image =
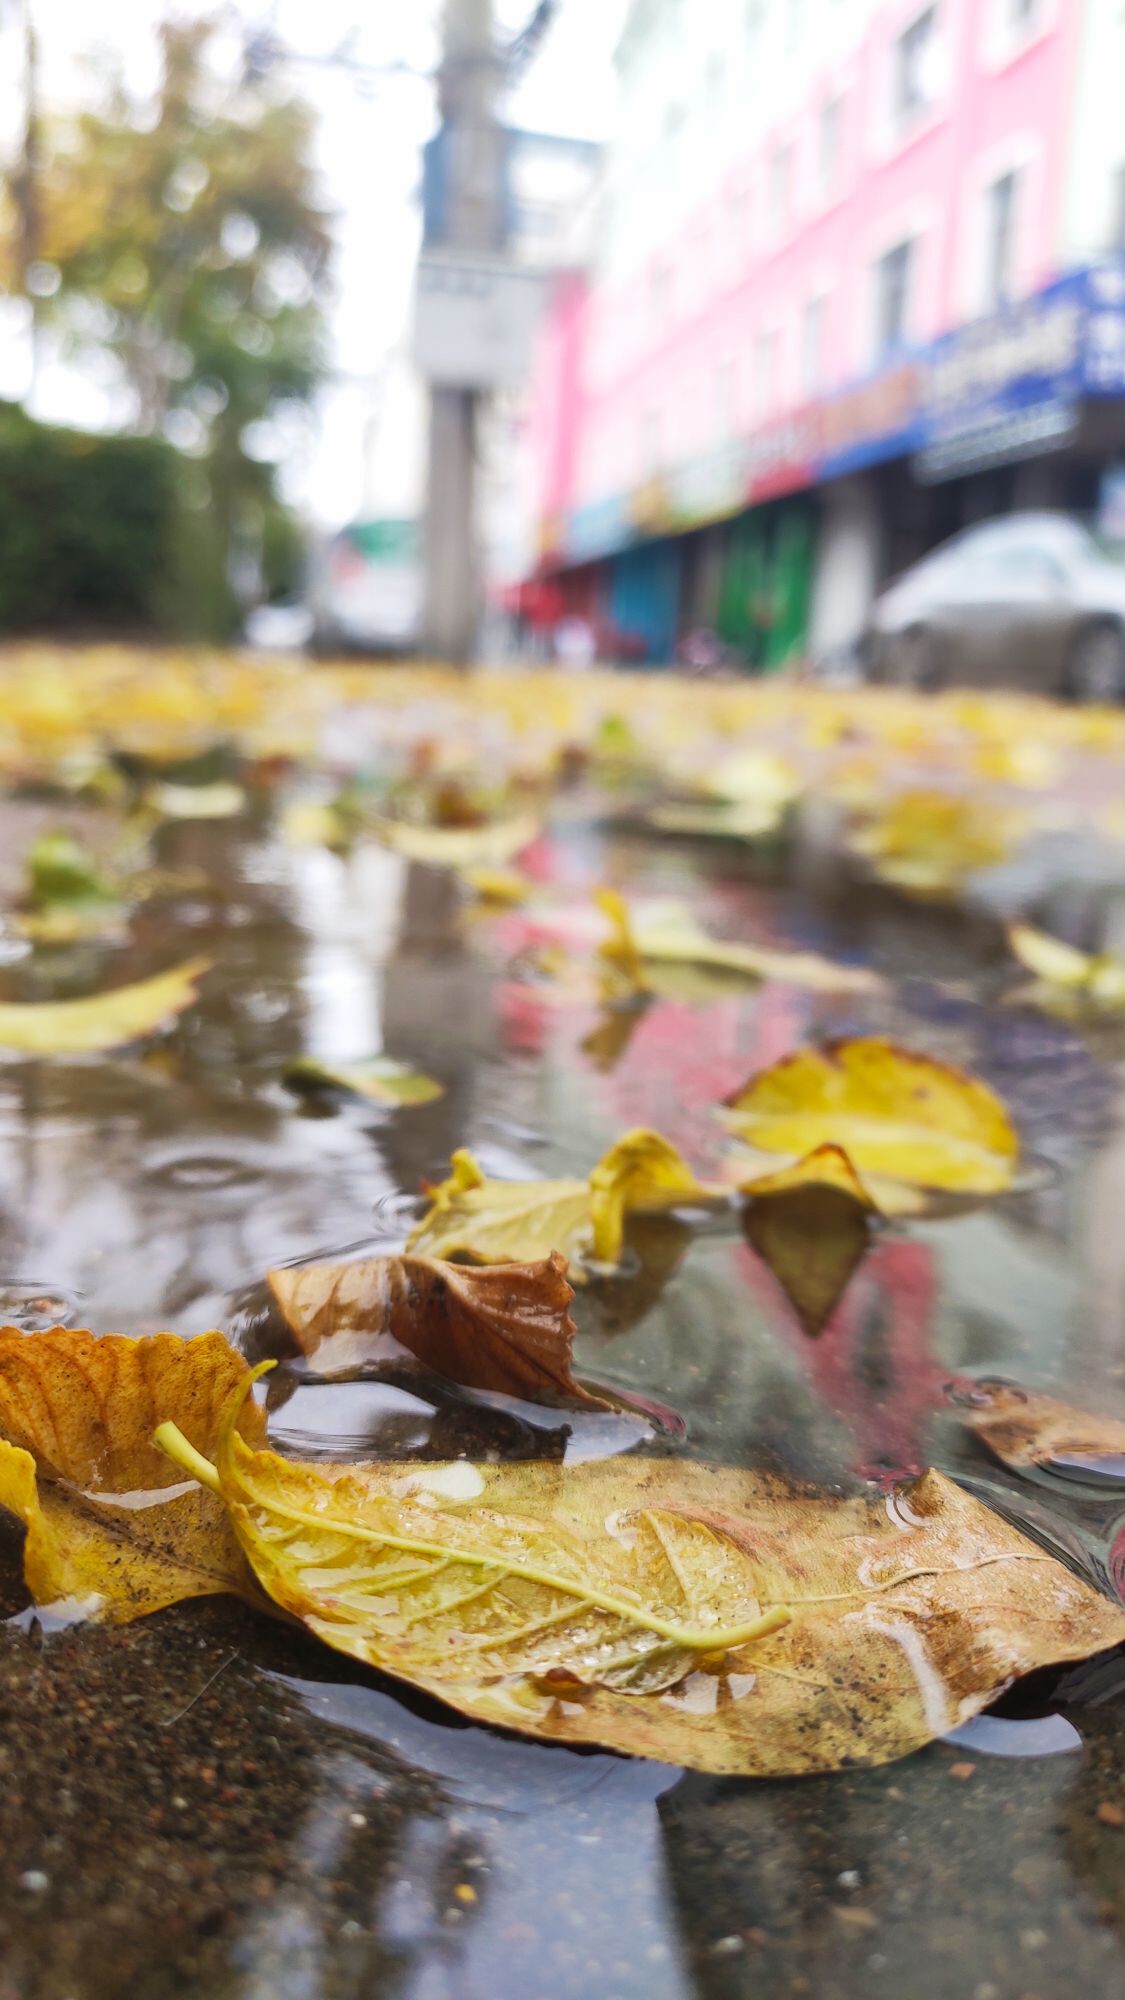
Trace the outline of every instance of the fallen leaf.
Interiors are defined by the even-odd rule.
[[[838,1499],[730,1468],[630,1457],[573,1466],[536,1463],[314,1468],[250,1449],[229,1426],[211,1466],[181,1447],[172,1424],[156,1435],[177,1462],[221,1492],[246,1555],[268,1594],[335,1649],[431,1693],[469,1717],[551,1740],[605,1746],[717,1773],[772,1776],[889,1762],[958,1727],[1031,1667],[1084,1656],[1125,1639],[1125,1615],[939,1473],[931,1472],[890,1496]]]
[[[0,1504],[25,1524],[24,1572],[29,1592],[38,1606],[70,1601],[87,1616],[122,1623],[186,1598],[230,1591],[261,1601],[222,1506],[210,1492],[178,1482],[166,1457],[152,1444],[155,1423],[171,1416],[195,1448],[207,1455],[217,1449],[220,1420],[249,1373],[245,1362],[217,1331],[187,1341],[169,1333],[136,1340],[58,1327],[35,1333],[0,1329]],[[240,1400],[239,1428],[254,1442],[265,1440],[264,1420],[257,1406]]]
[[[210,969],[212,961],[198,957],[155,977],[76,1001],[0,1004],[0,1047],[40,1056],[96,1053],[112,1049],[154,1032],[196,1001],[196,982]]]
[[[433,866],[445,866],[461,869],[474,865],[498,866],[513,859],[537,838],[541,830],[541,821],[533,815],[519,815],[475,826],[432,826],[378,816],[370,817],[368,829],[382,844],[408,859]]]
[[[65,904],[83,907],[98,903],[114,906],[118,899],[116,888],[103,873],[93,856],[69,831],[61,829],[41,835],[33,844],[27,857],[28,901],[33,909],[41,910]]]
[[[266,1284],[303,1353],[316,1359],[318,1373],[341,1373],[386,1355],[387,1338],[406,1349],[427,1368],[465,1386],[526,1399],[606,1410],[611,1405],[584,1389],[570,1371],[575,1326],[568,1309],[572,1297],[565,1258],[556,1252],[542,1262],[473,1267],[408,1255],[379,1257],[344,1264],[324,1262],[269,1271]]]
[[[1046,1395],[1027,1391],[1005,1382],[977,1382],[973,1389],[973,1406],[965,1412],[965,1422],[1003,1464],[1017,1471],[1036,1468],[1054,1469],[1077,1480],[1087,1476],[1093,1483],[1125,1482],[1125,1419],[1083,1411]]]
[[[407,1250],[441,1259],[462,1256],[487,1265],[540,1261],[556,1250],[569,1259],[586,1242],[590,1231],[590,1192],[587,1180],[513,1181],[489,1179],[468,1149],[460,1149],[451,1156],[451,1175],[440,1185],[430,1188],[431,1207],[408,1239]]]
[[[228,781],[194,785],[159,782],[148,786],[143,796],[145,806],[163,818],[183,820],[223,819],[235,816],[245,809],[246,796],[242,787]]]
[[[407,1106],[431,1103],[444,1095],[444,1087],[434,1079],[390,1058],[380,1056],[348,1064],[323,1063],[312,1057],[302,1057],[291,1063],[285,1071],[285,1081],[298,1090],[334,1089],[358,1095],[380,1104]]]
[[[459,870],[462,881],[475,897],[484,903],[514,908],[528,901],[536,894],[537,886],[533,880],[518,870],[469,864]]]
[[[797,1159],[826,1144],[841,1147],[865,1180],[871,1174],[925,1188],[977,1195],[1001,1192],[1011,1184],[1019,1152],[1018,1137],[1002,1102],[985,1084],[964,1071],[879,1037],[863,1037],[803,1049],[755,1075],[727,1100],[722,1112],[728,1126],[755,1147]]]
[[[339,801],[297,800],[287,807],[282,819],[282,829],[288,843],[295,847],[322,846],[342,857],[349,852],[359,829],[355,814]]]
[[[751,801],[735,803],[693,804],[673,802],[653,807],[645,816],[646,823],[659,832],[690,837],[711,837],[742,840],[756,839],[776,831],[784,816],[785,806]]]
[[[792,1304],[806,1334],[814,1339],[821,1333],[868,1248],[876,1206],[845,1153],[836,1145],[823,1145],[791,1167],[745,1183],[741,1190],[747,1201],[742,1224],[749,1243],[774,1274]]]
[[[638,1127],[618,1140],[586,1179],[518,1182],[488,1179],[470,1152],[462,1149],[452,1155],[450,1178],[430,1190],[432,1206],[408,1239],[407,1250],[440,1258],[462,1256],[482,1263],[535,1262],[557,1250],[569,1259],[587,1250],[602,1264],[614,1264],[620,1257],[625,1215],[724,1197],[725,1191],[700,1183],[675,1149],[657,1133]]]
[[[819,955],[715,940],[702,930],[688,913],[673,907],[633,916],[617,891],[602,889],[595,899],[612,924],[612,936],[600,946],[601,955],[617,965],[640,991],[651,987],[662,965],[677,963],[704,967],[757,980],[771,980],[819,991],[880,992],[886,982],[871,969],[837,964]]]
[[[970,795],[920,789],[902,792],[849,837],[852,850],[870,860],[881,880],[919,894],[943,895],[956,892],[970,875],[1005,859],[1025,830],[1024,816]]]
[[[1015,923],[1009,927],[1007,935],[1012,952],[1048,991],[1054,989],[1097,1007],[1113,1009],[1125,1007],[1125,963],[1110,953],[1087,954],[1027,924]]]

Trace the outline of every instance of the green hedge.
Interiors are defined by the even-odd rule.
[[[229,636],[236,618],[226,578],[226,559],[211,507],[198,504],[203,468],[160,439],[94,435],[37,424],[14,406],[0,404],[0,631],[163,635],[220,639]]]

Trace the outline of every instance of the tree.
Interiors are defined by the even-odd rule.
[[[39,115],[34,201],[36,262],[26,265],[26,230],[12,225],[28,212],[29,190],[9,186],[8,227],[0,241],[0,274],[15,291],[26,288],[72,352],[108,351],[131,395],[131,427],[143,434],[162,433],[203,461],[216,530],[224,545],[271,501],[276,419],[309,399],[322,368],[322,301],[330,246],[328,220],[315,199],[309,112],[268,78],[225,75],[215,59],[218,27],[214,21],[165,22],[160,29],[161,78],[153,105],[133,103],[117,75],[102,75],[99,105],[65,116]]]

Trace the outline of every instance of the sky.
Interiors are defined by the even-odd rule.
[[[429,72],[437,55],[438,0],[251,0],[221,10],[233,33],[267,23],[292,54],[292,79],[317,113],[316,159],[337,242],[329,332],[334,377],[321,395],[307,438],[295,442],[284,470],[287,494],[320,523],[339,524],[363,506],[386,512],[407,511],[417,499],[420,399],[406,358],[412,277],[421,226],[417,203],[421,146],[434,128],[433,92],[425,81],[398,73],[364,79],[323,63],[349,35],[355,59],[370,69],[402,60]],[[599,140],[609,135],[615,114],[612,55],[628,0],[564,0],[538,58],[505,108],[509,122],[537,130]],[[76,35],[76,0],[31,0],[41,45],[44,101],[73,104],[84,92],[82,56],[95,45],[119,56],[131,89],[143,94],[156,80],[155,26],[165,10],[150,0],[98,0]],[[42,369],[32,412],[45,419],[101,429],[121,419],[111,388],[85,369],[55,359]],[[0,34],[0,135],[6,148],[19,130],[19,46],[13,25]],[[26,385],[27,349],[17,308],[0,317],[0,396],[22,396]],[[517,31],[530,14],[534,0],[494,0],[499,29]],[[215,14],[217,8],[180,0],[176,15]]]

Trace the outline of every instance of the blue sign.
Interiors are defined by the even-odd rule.
[[[923,440],[914,465],[921,479],[934,481],[1057,448],[1075,433],[1083,391],[1087,301],[1086,272],[1079,272],[937,341],[925,359],[922,407]]]

